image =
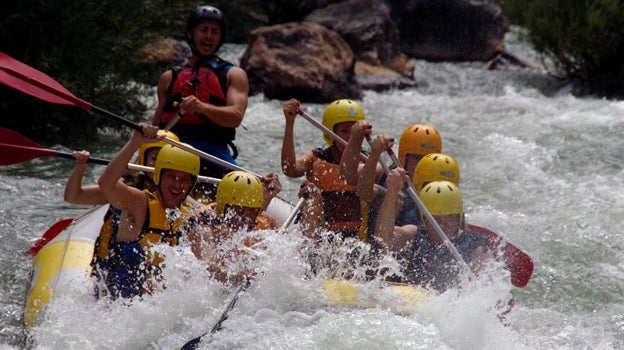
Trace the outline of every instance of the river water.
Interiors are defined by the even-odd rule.
[[[384,132],[398,139],[403,129],[414,122],[435,125],[443,136],[443,149],[460,163],[467,221],[498,232],[535,259],[535,273],[527,287],[520,289],[499,283],[447,293],[431,298],[408,313],[385,307],[360,308],[328,306],[324,304],[320,279],[304,279],[305,267],[297,251],[299,232],[268,235],[268,248],[260,259],[265,272],[240,299],[221,330],[212,337],[210,349],[624,349],[624,251],[624,238],[620,230],[624,205],[624,138],[624,102],[572,97],[564,86],[540,72],[523,69],[488,71],[483,63],[431,63],[416,61],[417,88],[379,93],[369,91],[360,102],[376,133]],[[45,321],[31,332],[40,349],[176,349],[192,338],[206,332],[215,324],[235,291],[206,280],[203,266],[185,249],[168,252],[167,290],[132,305],[95,303],[87,291],[55,300]],[[24,340],[20,320],[31,259],[22,254],[46,229],[59,219],[78,216],[88,208],[63,203],[63,186],[73,164],[63,159],[40,159],[0,169],[0,319],[0,348],[21,349]],[[259,173],[278,170],[284,120],[280,101],[253,96],[244,121],[246,129],[237,132],[241,166]],[[297,154],[322,145],[321,133],[301,118],[296,124]],[[125,140],[110,134],[83,146],[97,156],[107,159]],[[511,289],[516,304],[504,327],[492,310],[492,305]],[[295,201],[299,180],[282,178],[284,198]],[[510,51],[528,59],[537,59],[533,53],[510,37]],[[320,119],[324,105],[304,104],[302,109]],[[93,165],[85,181],[95,182],[103,168]],[[239,55],[244,47],[228,46],[231,56]],[[69,151],[65,145],[45,145],[50,148]],[[378,298],[393,298],[385,289]]]

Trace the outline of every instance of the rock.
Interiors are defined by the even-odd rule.
[[[141,64],[150,65],[163,65],[167,66],[172,65],[181,65],[185,63],[191,55],[191,49],[185,41],[175,40],[171,38],[163,38],[145,46],[138,51],[138,57]]]
[[[357,82],[363,89],[368,90],[383,91],[395,88],[400,88],[413,87],[417,85],[413,79],[407,78],[398,73],[394,70],[384,67],[371,65],[361,62],[357,62],[355,68]]]
[[[240,60],[240,65],[248,74],[250,85],[250,94],[264,93],[267,98],[285,100],[293,97],[307,102],[327,103],[340,98],[360,99],[362,95],[362,90],[356,81],[354,72],[355,58],[350,46],[335,32],[315,23],[309,22],[298,22],[258,28],[251,32],[247,48]]]
[[[504,51],[498,55],[493,58],[488,64],[487,69],[490,70],[505,69],[503,68],[513,67],[528,68],[534,70],[540,70],[541,68],[536,64],[527,61],[523,59],[508,51]]]
[[[467,0],[384,0],[391,7],[391,15],[400,33],[401,50],[409,56],[413,58],[435,61],[465,61],[478,60],[487,61],[505,51],[505,44],[504,37],[508,27],[500,7],[492,3]]]
[[[333,2],[330,0],[261,0],[261,6],[268,18],[268,25],[273,25],[287,23],[304,21],[305,16],[306,16],[316,9],[323,8]]]
[[[389,14],[389,9],[377,0],[347,0],[321,9],[317,9],[307,16],[306,20],[318,23],[338,33],[349,45],[356,56],[356,60],[371,65],[388,67],[408,77],[413,77],[413,64],[410,68],[396,65],[400,62],[406,62],[396,58],[402,54],[399,48],[400,38],[399,33]]]

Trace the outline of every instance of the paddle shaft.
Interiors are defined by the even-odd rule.
[[[284,230],[288,228],[295,218],[303,205],[306,199],[305,197],[301,197],[289,215],[280,228],[280,230]]]
[[[217,323],[214,325],[210,331],[187,342],[180,350],[195,350],[203,340],[205,336],[213,334],[221,330],[223,322],[228,318],[230,312],[234,307],[236,303],[239,298],[251,284],[251,280],[249,278],[245,278],[244,282],[240,286],[232,299],[225,309]]]

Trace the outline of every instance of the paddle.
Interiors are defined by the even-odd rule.
[[[91,112],[94,111],[102,114],[109,118],[133,128],[136,130],[141,130],[140,126],[119,116],[107,111],[77,97],[65,88],[59,83],[43,73],[1,52],[0,53],[0,81],[6,85],[30,95],[45,101],[57,104],[75,106]]]
[[[3,140],[0,144],[0,165],[10,165],[19,163],[42,157],[57,157],[69,159],[75,159],[71,153],[47,149],[31,140],[16,132],[5,128],[0,128],[0,140]],[[105,165],[109,163],[109,161],[104,159],[90,157],[87,162]]]
[[[140,125],[81,99],[77,97],[55,80],[43,73],[1,52],[0,53],[0,82],[8,86],[42,100],[52,103],[78,107],[90,112],[97,112],[110,119],[138,131],[143,130]],[[236,165],[196,149],[189,145],[166,137],[164,141],[226,168],[232,170],[237,170],[249,172],[261,178],[261,176]]]
[[[285,230],[288,228],[295,218],[297,214],[303,205],[306,199],[307,198],[303,197],[299,199],[299,200],[289,215],[280,228],[281,231]]]
[[[10,143],[0,143],[0,151],[0,165],[10,165],[19,163],[42,157],[58,157],[68,159],[75,159],[71,153],[47,149],[37,144],[33,141],[14,131],[4,128],[0,128],[0,138]],[[148,172],[153,172],[155,168],[131,163],[126,166],[132,170]],[[204,176],[198,176],[198,181],[214,184],[218,184],[221,179]],[[111,160],[90,157],[87,162],[98,164],[107,165]]]
[[[496,252],[500,251],[507,267],[511,274],[511,281],[514,286],[521,288],[525,287],[530,280],[534,269],[534,264],[530,256],[510,243],[505,238],[486,228],[474,225],[468,224],[466,226],[466,230],[472,232],[478,232],[482,234],[488,239],[488,243],[491,249]]]
[[[424,205],[417,194],[417,193],[412,182],[408,180],[408,193],[414,202],[425,216],[432,224],[435,230],[451,253],[463,269],[473,278],[474,274],[450,240]],[[298,113],[311,123],[337,142],[346,147],[347,141],[340,137],[306,113],[298,109]],[[391,148],[386,150],[396,167],[402,167]],[[380,159],[380,163],[383,167],[387,175],[389,172],[389,168]],[[360,158],[367,159],[368,157],[360,153]],[[367,140],[370,144],[370,139],[368,136]]]
[[[23,253],[27,255],[34,256],[49,242],[72,223],[75,220],[72,218],[68,218],[59,221],[52,225],[33,245],[29,250]]]
[[[196,349],[206,336],[213,334],[217,332],[222,329],[222,324],[228,317],[229,312],[233,309],[238,299],[249,286],[251,284],[251,280],[249,278],[245,278],[244,282],[240,286],[232,299],[225,309],[217,323],[215,324],[209,332],[205,333],[200,336],[196,337],[184,344],[181,350],[192,350]]]

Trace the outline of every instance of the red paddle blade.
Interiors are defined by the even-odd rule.
[[[501,251],[504,260],[507,268],[511,273],[511,281],[514,286],[521,288],[527,285],[532,275],[534,268],[534,264],[530,256],[494,232],[482,227],[474,225],[468,225],[467,229],[470,231],[477,231],[487,237],[490,248],[494,251]]]
[[[0,128],[0,165],[11,165],[46,156],[53,157],[57,155],[57,151],[46,149],[40,145],[24,136],[12,130],[4,128]]]
[[[11,144],[0,143],[0,165],[11,165],[20,163],[28,161],[36,158],[43,157],[53,157],[57,156],[58,152],[51,150],[47,149],[13,145]]]
[[[36,148],[44,148],[40,145],[28,138],[10,129],[0,127],[0,141],[4,144],[11,144],[15,145],[31,147]]]
[[[57,104],[66,105],[74,105],[87,110],[91,110],[91,104],[78,98],[56,81],[45,74],[1,52],[0,53],[0,82],[15,89],[45,101]]]
[[[42,236],[42,237],[37,240],[29,250],[24,253],[27,255],[34,256],[49,242],[57,236],[67,227],[75,220],[72,218],[68,218],[57,222],[48,229]]]

